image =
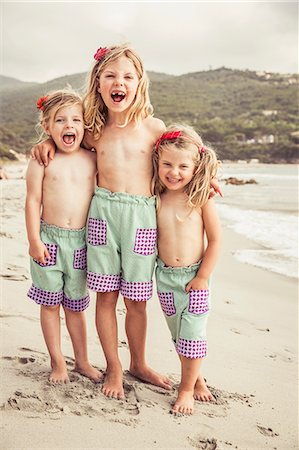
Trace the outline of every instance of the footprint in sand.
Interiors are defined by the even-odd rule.
[[[10,361],[16,361],[20,363],[21,364],[26,364],[35,362],[37,360],[33,357],[16,357],[4,356],[0,359],[2,359]]]
[[[220,449],[217,444],[217,440],[214,438],[205,438],[198,436],[200,437],[192,438],[189,437],[187,438],[191,445],[200,450],[213,450]]]
[[[271,428],[267,427],[269,428],[264,427],[260,425],[257,425],[257,428],[259,432],[265,436],[276,437],[274,436],[279,436],[279,434],[274,432]]]

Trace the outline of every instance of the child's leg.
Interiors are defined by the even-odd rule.
[[[40,316],[41,320],[41,325],[45,341],[50,355],[52,371],[50,375],[50,381],[61,383],[65,383],[69,381],[66,365],[64,358],[61,351],[60,340],[60,318],[59,313],[60,309],[60,305],[49,307],[51,306],[41,306]]]
[[[171,383],[168,378],[154,371],[146,364],[145,357],[145,348],[147,325],[146,304],[145,300],[140,302],[134,301],[124,298],[125,304],[127,309],[126,322],[126,334],[127,334],[130,351],[131,360],[130,365],[130,372],[135,376],[146,382],[162,387],[166,389],[171,389]]]
[[[85,314],[84,312],[77,312],[73,311],[68,308],[64,308],[67,327],[71,338],[74,351],[75,361],[75,370],[85,376],[91,379],[97,383],[102,377],[101,373],[96,369],[92,367],[88,360],[87,349],[87,336]]]
[[[96,325],[98,333],[103,349],[107,363],[107,367],[105,379],[102,390],[105,396],[119,399],[124,398],[122,366],[118,354],[118,336],[116,312],[116,307],[118,296],[118,291],[111,291],[113,292],[97,293],[96,314]]]
[[[194,401],[194,387],[197,379],[200,366],[202,358],[187,358],[181,355],[179,355],[181,363],[181,382],[178,391],[178,396],[172,410],[174,413],[191,414],[193,413]]]

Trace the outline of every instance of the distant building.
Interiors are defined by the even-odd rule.
[[[262,111],[263,115],[268,116],[274,116],[272,115],[276,116],[278,112],[277,110],[264,110]]]

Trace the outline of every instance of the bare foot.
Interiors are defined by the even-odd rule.
[[[76,362],[74,371],[75,371],[88,378],[97,383],[101,381],[103,377],[102,373],[91,365],[88,361],[84,363],[77,363]]]
[[[215,397],[212,394],[208,388],[202,375],[199,375],[199,376],[196,382],[194,390],[194,399],[197,400],[205,402],[211,401],[215,401]]]
[[[105,376],[105,380],[102,389],[103,394],[107,397],[110,398],[114,398],[119,400],[121,399],[125,399],[124,391],[123,386],[123,375],[121,367],[119,367],[115,369],[107,369],[106,375]]]
[[[68,383],[69,379],[67,371],[66,364],[64,360],[60,360],[62,361],[56,362],[51,361],[52,371],[49,377],[49,381],[53,383]]]
[[[178,397],[171,411],[175,414],[185,414],[189,415],[193,414],[194,401],[193,392],[194,391],[179,391]]]
[[[165,389],[170,390],[172,389],[172,383],[167,377],[160,374],[156,372],[149,367],[147,366],[142,366],[144,367],[136,368],[130,367],[130,373],[135,377],[145,382],[161,387]]]

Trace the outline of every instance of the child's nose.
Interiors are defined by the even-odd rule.
[[[116,77],[115,82],[115,84],[119,85],[123,85],[124,83],[122,78],[120,77]]]

